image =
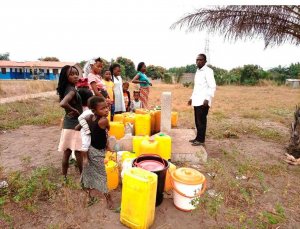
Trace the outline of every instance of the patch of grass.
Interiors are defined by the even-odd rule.
[[[277,130],[270,128],[263,128],[255,126],[249,126],[248,130],[249,132],[254,134],[261,138],[266,140],[281,141],[283,140],[283,135],[280,134]]]
[[[268,183],[266,179],[270,176],[275,179],[287,171],[286,167],[280,163],[278,164],[267,164],[247,156],[242,152],[233,146],[232,150],[224,149],[221,150],[223,154],[217,158],[209,158],[208,162],[205,166],[204,172],[211,175],[208,176],[209,188],[215,191],[216,195],[211,196],[206,192],[199,200],[195,201],[196,206],[206,212],[218,222],[223,221],[227,227],[238,228],[268,228],[272,225],[284,223],[286,218],[284,207],[280,204],[276,204],[274,208],[274,212],[263,211],[258,214],[255,213],[256,206],[260,199],[272,191],[272,184]],[[242,175],[246,176],[246,179],[237,179]]]
[[[208,211],[209,215],[215,218],[215,220],[217,216],[224,201],[222,196],[220,195],[215,196],[217,197],[210,197],[206,195],[203,197],[196,198],[192,201],[192,205],[193,205],[197,208],[195,209],[203,207]]]
[[[8,185],[6,197],[12,201],[19,204],[29,211],[35,211],[36,207],[35,203],[39,200],[45,201],[50,199],[55,192],[59,186],[55,181],[58,175],[57,170],[49,167],[43,168],[37,168],[33,170],[29,176],[25,176],[20,172],[14,172],[9,175],[8,179],[9,187]]]
[[[280,203],[276,203],[275,207],[275,211],[274,212],[264,211],[260,213],[258,217],[261,220],[260,225],[264,228],[268,227],[272,225],[276,225],[282,223],[286,220],[285,211],[281,204]]]
[[[246,111],[242,114],[242,118],[253,119],[257,119],[255,120],[262,119],[262,115],[256,111]]]
[[[40,98],[32,99],[24,101],[10,103],[1,105],[0,108],[0,130],[4,130],[13,129],[17,128],[23,125],[43,125],[58,124],[63,116],[63,109],[60,108],[56,98],[52,97],[53,98]]]
[[[231,138],[239,138],[239,136],[243,135],[247,135],[251,134],[255,135],[264,140],[278,141],[281,142],[286,140],[286,136],[275,129],[270,127],[261,127],[255,122],[250,122],[243,120],[226,119],[222,119],[217,122],[211,121],[208,123],[210,124],[208,130],[208,136],[211,137],[218,139]]]
[[[0,205],[0,224],[1,228],[3,225],[3,228],[13,228],[13,217],[6,213],[3,208],[2,209]]]
[[[20,95],[37,93],[49,91],[53,91],[56,89],[57,85],[57,81],[43,80],[0,80],[0,98],[15,96],[19,96]]]
[[[224,112],[219,111],[215,111],[213,112],[212,113],[213,118],[212,116],[212,118],[217,121],[222,121],[220,120],[224,119],[228,118],[227,114],[226,116]]]
[[[271,113],[282,117],[282,116],[287,117],[291,116],[293,113],[293,111],[285,108],[273,108],[269,109],[270,114]]]

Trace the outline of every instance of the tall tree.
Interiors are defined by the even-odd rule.
[[[9,57],[10,54],[7,52],[6,53],[2,53],[2,55],[0,52],[0,60],[5,60],[9,61],[10,60]]]
[[[117,57],[116,62],[120,64],[122,67],[123,65],[125,69],[125,73],[124,77],[125,76],[131,79],[136,75],[135,65],[134,65],[133,61],[127,58],[121,57]]]
[[[293,44],[300,45],[300,6],[282,6],[278,5],[270,6],[240,6],[214,6],[207,8],[201,8],[194,13],[188,14],[173,24],[170,29],[173,29],[179,26],[181,28],[187,26],[188,31],[202,30],[206,29],[210,32],[215,33],[215,32],[219,33],[229,40],[245,39],[262,38],[265,43],[265,47],[275,45],[280,45],[287,42]]]

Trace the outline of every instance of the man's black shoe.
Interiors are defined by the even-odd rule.
[[[189,142],[193,143],[198,140],[194,139],[191,139],[193,140],[189,140]]]
[[[206,145],[202,142],[200,142],[196,140],[196,142],[195,140],[192,144],[192,146],[204,146]]]

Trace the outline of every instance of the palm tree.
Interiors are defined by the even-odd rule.
[[[178,27],[182,28],[187,26],[187,32],[198,30],[200,31],[206,29],[210,32],[217,32],[224,36],[224,37],[229,40],[261,38],[265,41],[265,48],[274,45],[280,45],[287,42],[297,45],[300,45],[300,6],[277,6],[214,6],[197,10],[196,12],[183,17],[172,25],[171,29]]]

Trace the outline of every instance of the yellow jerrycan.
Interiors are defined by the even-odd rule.
[[[135,135],[139,135],[144,136],[148,135],[149,137],[151,134],[151,118],[150,114],[136,114],[135,117]]]
[[[132,229],[147,229],[153,224],[155,215],[156,190],[157,186],[157,179],[158,179],[156,174],[143,169],[134,167],[129,169],[124,173],[122,191],[121,207],[120,218],[121,223]]]
[[[105,168],[107,176],[107,186],[108,190],[112,190],[117,188],[119,183],[119,172],[117,163],[111,160],[105,164]]]
[[[150,113],[151,121],[151,133],[152,135],[155,134],[155,115],[156,111],[154,110],[150,110],[149,115]]]
[[[115,136],[118,140],[124,137],[125,133],[125,128],[123,122],[110,122],[110,126],[109,135],[111,136]]]
[[[154,133],[158,133],[160,132],[161,118],[161,110],[156,110],[155,113],[155,128]]]
[[[133,147],[133,151],[137,157],[139,156],[141,151],[140,150],[140,146],[142,141],[150,138],[147,136],[133,136],[132,143]]]
[[[135,110],[135,113],[138,114],[148,114],[148,110],[143,108],[139,108]]]
[[[124,118],[123,114],[115,114],[113,118],[113,121],[116,122],[123,122]]]
[[[171,126],[173,127],[177,127],[178,123],[178,112],[171,112]]]
[[[142,141],[140,147],[140,155],[145,154],[158,154],[158,142],[155,140],[146,139]]]
[[[122,164],[126,159],[132,159],[136,158],[136,154],[128,151],[125,151],[122,155],[122,161],[121,159]]]
[[[135,122],[135,114],[133,113],[129,113],[128,115],[124,115],[124,119],[123,122],[125,126],[126,124],[127,123],[134,124]]]
[[[170,162],[167,163],[169,163],[169,167],[166,174],[166,178],[165,182],[164,191],[167,192],[171,190],[172,188],[172,183],[171,178],[172,180],[171,173],[174,172],[176,170],[176,166]]]
[[[155,139],[158,143],[158,153],[156,153],[162,157],[162,158],[166,160],[170,160],[171,159],[172,143],[171,137],[165,134],[161,133],[156,135],[155,134]]]

